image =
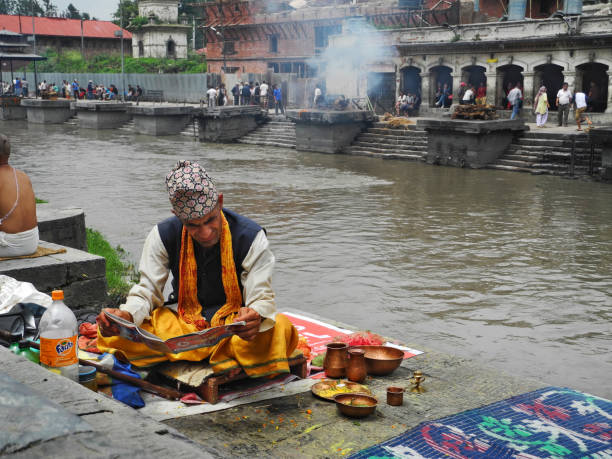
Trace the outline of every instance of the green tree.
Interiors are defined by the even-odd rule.
[[[42,0],[42,6],[44,10],[44,16],[49,17],[53,17],[57,16],[58,12],[58,10],[57,6],[52,3],[51,0]]]
[[[123,23],[124,27],[129,24],[132,19],[138,16],[138,5],[136,0],[123,0],[119,2],[119,5],[116,11],[113,15],[115,24],[121,26],[121,17],[123,12]]]
[[[12,14],[19,15],[30,15],[41,16],[44,12],[38,1],[39,0],[15,0]]]
[[[13,0],[0,0],[0,14],[12,14],[14,7]]]
[[[81,19],[81,15],[78,9],[71,3],[67,6],[66,12],[65,10],[64,16],[65,18],[74,19]]]

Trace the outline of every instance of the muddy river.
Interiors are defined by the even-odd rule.
[[[612,185],[490,170],[464,170],[369,158],[296,152],[292,150],[240,145],[203,144],[185,136],[158,138],[134,135],[126,131],[83,131],[74,126],[40,126],[1,121],[1,130],[10,136],[14,151],[12,163],[30,173],[38,197],[57,207],[77,206],[85,209],[87,226],[103,232],[113,245],[121,245],[137,261],[145,235],[155,223],[170,215],[163,177],[178,159],[196,159],[207,167],[224,194],[226,206],[247,215],[266,227],[278,261],[274,280],[279,309],[294,308],[309,311],[419,345],[475,359],[506,371],[612,398]]]

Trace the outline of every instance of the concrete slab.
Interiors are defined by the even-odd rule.
[[[58,209],[49,204],[37,204],[36,210],[37,214],[39,232],[41,240],[73,248],[80,250],[87,251],[86,228],[84,211],[79,208],[68,208]]]
[[[25,107],[21,106],[21,98],[17,97],[0,97],[0,120],[19,120],[27,118],[27,111]]]
[[[601,157],[602,159],[602,167],[601,178],[605,180],[612,180],[612,125],[607,126],[598,127],[589,131],[589,136],[594,144],[601,145],[602,149]]]
[[[365,383],[379,400],[376,414],[360,420],[349,419],[339,414],[333,402],[318,399],[308,392],[249,405],[241,406],[218,412],[184,417],[163,422],[180,431],[220,456],[257,457],[317,457],[321,458],[345,456],[388,439],[416,426],[423,421],[435,419],[466,410],[475,408],[546,386],[546,384],[487,368],[473,361],[423,348],[419,344],[407,343],[409,347],[424,350],[424,354],[403,361],[402,366],[389,376],[368,377]],[[410,387],[408,379],[417,368],[422,371],[428,379],[422,384],[428,391],[422,394],[405,393],[403,406],[395,407],[386,405],[386,387],[391,386]],[[351,329],[351,326],[300,312],[303,316],[308,315],[339,327]]]
[[[200,141],[220,142],[233,142],[255,129],[259,125],[265,123],[265,116],[263,110],[258,106],[224,106],[220,107],[202,108],[194,111],[194,116],[197,118],[199,126],[199,137]]]
[[[0,420],[0,453],[3,457],[44,458],[52,457],[75,458],[93,457],[142,458],[212,458],[210,454],[176,430],[142,415],[138,411],[95,392],[35,364],[0,347],[0,362],[2,366],[0,373],[0,402],[4,416]],[[7,439],[19,438],[11,441],[9,448]]]
[[[77,118],[80,127],[94,129],[114,129],[122,126],[129,121],[131,117],[126,110],[133,104],[129,103],[108,101],[76,101]]]
[[[321,110],[287,110],[287,118],[295,122],[296,144],[296,149],[302,151],[312,151],[326,153],[340,153],[343,148],[351,144],[356,137],[374,121],[374,113],[367,111],[353,111],[349,110],[343,111]]]
[[[95,308],[107,304],[107,290],[105,266],[105,258],[65,246],[67,251],[63,253],[36,258],[0,261],[0,273],[14,278],[21,281],[30,282],[40,291],[48,293],[55,289],[60,289],[64,290],[66,304],[74,310]],[[64,247],[59,245],[41,241],[41,246],[57,249]]]
[[[515,134],[527,130],[523,121],[518,119],[512,120],[488,120],[418,119],[417,128],[426,130],[428,134],[428,144],[426,161],[430,164],[446,165],[459,167],[482,168],[494,161],[509,147]]]
[[[134,121],[134,128],[137,133],[157,136],[172,135],[180,134],[191,119],[194,108],[190,106],[133,106],[128,108],[128,112]]]
[[[38,99],[23,99],[21,105],[26,108],[28,122],[40,124],[60,124],[65,122],[72,116],[71,107],[71,101],[67,99],[48,100]]]

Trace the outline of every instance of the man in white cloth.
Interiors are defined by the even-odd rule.
[[[261,101],[264,109],[268,110],[268,91],[269,87],[265,80],[264,80],[262,84],[260,86],[260,91]]]
[[[37,223],[35,197],[31,182],[25,173],[14,168],[8,164],[11,148],[8,138],[0,133],[0,257],[13,257],[33,254],[38,247],[39,235]]]
[[[588,116],[587,117],[585,113],[587,106],[587,99],[585,93],[581,91],[576,91],[574,100],[575,108],[575,120],[577,124],[577,130],[582,132],[581,123],[586,121],[590,127],[593,123]]]
[[[208,107],[215,107],[216,105],[216,101],[217,93],[216,89],[212,86],[208,89],[207,93],[208,99]]]

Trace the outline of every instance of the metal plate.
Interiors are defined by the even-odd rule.
[[[311,392],[318,397],[330,401],[334,401],[334,396],[341,393],[358,393],[371,395],[371,391],[367,386],[346,380],[336,380],[326,379],[314,384],[311,388]]]

